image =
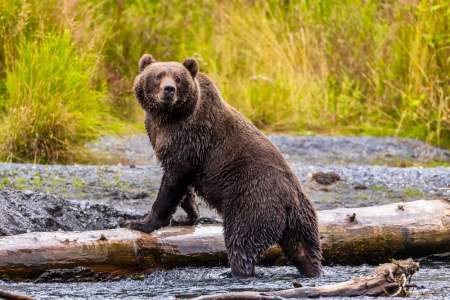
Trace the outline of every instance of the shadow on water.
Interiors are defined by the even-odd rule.
[[[256,278],[242,280],[232,279],[228,268],[184,268],[167,271],[159,271],[149,275],[142,280],[125,280],[109,282],[63,283],[10,283],[0,282],[0,288],[21,292],[39,299],[159,299],[190,298],[200,295],[220,292],[250,290],[264,291],[291,288],[293,280],[300,282],[303,286],[322,285],[347,280],[351,278],[371,274],[373,267],[364,265],[355,267],[343,266],[325,267],[325,275],[319,279],[309,279],[301,277],[296,273],[296,269],[291,267],[258,267]],[[449,299],[450,291],[450,264],[446,262],[428,262],[413,278],[413,282],[419,286],[410,298],[417,299]],[[360,297],[357,299],[366,299],[366,297]]]

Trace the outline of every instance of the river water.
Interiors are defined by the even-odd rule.
[[[374,270],[372,266],[363,265],[354,267],[342,266],[324,267],[324,277],[317,279],[310,279],[299,277],[294,267],[259,267],[255,278],[243,280],[233,279],[230,275],[229,269],[221,267],[213,268],[183,268],[167,271],[158,271],[147,276],[142,280],[125,280],[105,282],[67,283],[12,283],[0,282],[0,289],[6,289],[23,293],[38,299],[161,299],[190,298],[195,296],[220,292],[249,290],[264,291],[291,288],[294,280],[305,286],[323,285],[347,280],[351,278],[369,274]],[[450,262],[439,261],[425,263],[419,272],[414,275],[412,282],[419,286],[410,296],[414,299],[450,299]],[[356,299],[374,299],[366,297],[360,297]]]

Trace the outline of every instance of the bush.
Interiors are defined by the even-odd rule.
[[[6,94],[4,101],[4,115],[0,124],[0,155],[3,160],[22,161],[30,161],[43,163],[60,162],[71,162],[83,153],[82,146],[88,141],[100,135],[108,122],[104,100],[106,96],[104,90],[96,90],[91,87],[92,76],[96,73],[96,68],[99,57],[93,54],[78,53],[68,31],[61,34],[48,34],[40,40],[31,42],[25,39],[18,45],[16,58],[13,65],[7,67],[5,80]]]

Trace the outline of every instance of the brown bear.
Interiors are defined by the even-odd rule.
[[[307,276],[317,276],[321,274],[321,250],[316,213],[311,203],[302,191],[299,181],[277,148],[253,125],[223,100],[217,86],[205,75],[198,72],[198,63],[193,59],[186,59],[182,64],[177,62],[156,62],[151,55],[146,54],[140,59],[139,68],[140,72],[135,80],[134,88],[137,100],[145,111],[145,124],[151,143],[164,171],[159,191],[150,213],[143,220],[126,222],[126,227],[149,233],[167,224],[180,202],[194,220],[197,216],[192,194],[192,189],[223,216],[224,235],[228,258],[233,276],[244,277],[253,276],[258,256],[270,246],[279,243],[288,260]]]

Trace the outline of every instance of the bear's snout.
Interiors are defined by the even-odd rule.
[[[165,101],[170,102],[168,101],[173,101],[176,94],[176,83],[171,77],[167,76],[162,79],[160,84],[161,98]]]
[[[167,85],[163,87],[163,94],[165,99],[168,98],[173,98],[174,94],[175,94],[176,88],[174,86],[170,85]]]

